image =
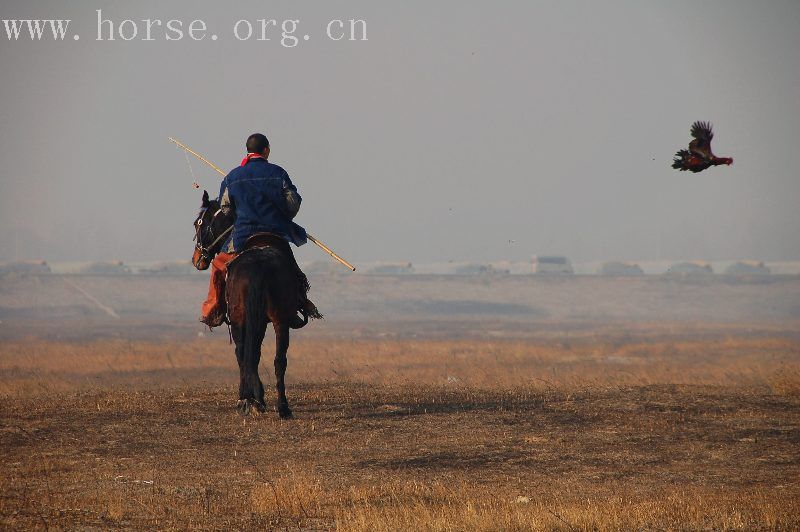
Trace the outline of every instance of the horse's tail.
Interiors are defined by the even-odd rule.
[[[261,346],[268,317],[270,300],[270,283],[271,275],[250,275],[245,303],[244,352],[249,355],[256,352]]]

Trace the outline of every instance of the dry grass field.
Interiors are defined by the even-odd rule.
[[[282,422],[274,412],[242,418],[235,411],[238,371],[225,329],[204,334],[195,317],[207,283],[205,276],[0,276],[0,529],[108,529],[459,530],[799,529],[800,513],[800,276],[680,278],[535,278],[531,276],[312,276],[312,294],[327,318],[293,334],[287,376],[288,394],[296,419]],[[269,334],[260,371],[265,384],[272,382]]]
[[[797,529],[800,525],[800,340],[788,334],[750,334],[743,325],[701,335],[641,326],[631,332],[579,333],[520,340],[341,340],[295,336],[289,353],[288,392],[296,419],[282,422],[274,412],[242,418],[234,410],[238,372],[225,334],[179,342],[106,339],[63,341],[20,338],[0,344],[0,483],[0,527],[7,529],[281,529],[402,530]],[[269,356],[260,371],[266,383],[272,367]]]

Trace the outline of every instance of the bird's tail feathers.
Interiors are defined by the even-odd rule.
[[[682,171],[687,170],[687,161],[690,155],[689,151],[685,149],[682,149],[675,153],[674,159],[672,164],[672,168],[682,170]]]

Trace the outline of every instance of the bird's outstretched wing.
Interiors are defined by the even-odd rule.
[[[711,159],[715,156],[711,149],[711,141],[713,137],[712,127],[710,123],[701,121],[695,121],[691,128],[691,135],[693,138],[689,145],[689,151],[693,154],[706,160]]]

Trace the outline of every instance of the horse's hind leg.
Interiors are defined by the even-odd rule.
[[[247,415],[249,410],[249,401],[250,395],[247,388],[247,366],[245,362],[244,347],[244,341],[243,328],[235,324],[231,326],[231,335],[235,344],[235,352],[240,372],[239,397],[237,408],[240,414]]]
[[[259,377],[258,368],[261,356],[261,346],[265,335],[267,323],[254,324],[255,328],[253,342],[249,349],[245,349],[246,374],[245,377],[246,390],[253,405],[258,411],[265,412],[266,408],[264,400],[264,389],[263,384]]]
[[[236,348],[236,355],[240,371],[239,397],[237,408],[241,415],[247,415],[251,406],[262,412],[266,411],[264,400],[264,388],[258,374],[258,367],[261,355],[261,343],[265,334],[266,324],[262,326],[257,326],[255,331],[246,331],[247,324],[241,326],[233,325],[231,331]],[[255,338],[249,346],[246,337],[255,334]]]
[[[288,323],[274,323],[275,334],[276,338],[276,353],[274,361],[276,380],[277,401],[276,405],[280,418],[288,418],[292,417],[292,412],[289,406],[285,393],[285,387],[284,378],[287,366],[287,353],[289,344],[290,329]]]

